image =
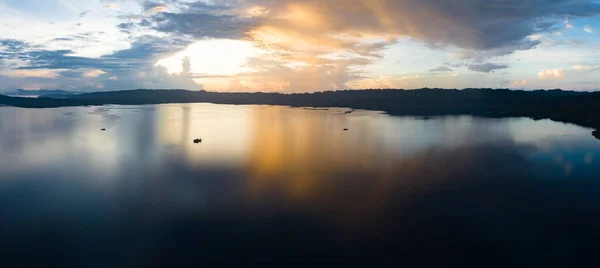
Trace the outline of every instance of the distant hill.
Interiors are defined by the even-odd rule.
[[[223,93],[203,91],[171,90],[135,90],[88,93],[73,95],[65,95],[60,98],[51,97],[30,98],[0,97],[0,104],[24,107],[49,107],[114,104],[130,105],[145,104],[207,102],[221,104],[253,104],[284,105],[300,107],[346,107],[356,109],[380,110],[396,115],[413,115],[422,116],[445,115],[469,115],[493,117],[522,116],[538,119],[546,118],[600,129],[600,93],[581,92],[558,90],[544,90],[528,91],[501,89],[477,89],[471,88],[459,90],[453,89],[426,88],[415,90],[402,90],[384,89],[329,91],[313,93],[295,94],[265,93]]]
[[[10,96],[44,96],[55,97],[78,94],[77,93],[68,91],[60,90],[29,90],[17,89],[13,91],[10,91],[0,92],[0,94]]]

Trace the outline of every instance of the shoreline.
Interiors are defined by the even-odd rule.
[[[60,98],[52,97],[26,98],[0,95],[0,105],[12,106],[24,108],[50,108],[76,106],[133,105],[180,103],[205,103],[239,105],[277,105],[306,108],[310,110],[322,110],[334,107],[379,111],[398,116],[427,116],[466,115],[496,118],[507,117],[528,117],[536,120],[544,119],[573,124],[594,129],[593,135],[600,140],[600,92],[581,92],[557,90],[519,91],[500,89],[469,89],[459,90],[426,88],[414,90],[390,90],[392,89],[330,91],[299,94],[261,93],[225,93],[202,91],[172,90],[134,90],[87,93],[65,96]]]

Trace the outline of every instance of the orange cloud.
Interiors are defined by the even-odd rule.
[[[515,86],[525,86],[527,84],[527,80],[516,80],[518,81],[513,81],[511,84],[511,86],[517,87]]]
[[[485,58],[509,54],[516,50],[526,50],[539,45],[541,41],[529,37],[539,31],[538,22],[542,19],[565,14],[563,1],[552,2],[541,12],[536,11],[536,4],[531,1],[508,3],[504,0],[469,1],[407,0],[250,0],[224,13],[238,18],[234,27],[244,33],[240,36],[251,41],[268,53],[260,59],[250,59],[246,66],[255,72],[217,79],[232,79],[226,83],[220,83],[221,88],[249,88],[253,90],[300,91],[312,91],[333,88],[343,88],[362,83],[367,83],[359,69],[380,59],[384,50],[395,43],[400,37],[410,37],[434,47],[455,46],[469,54],[468,58]],[[207,33],[188,26],[188,18],[198,15],[198,20],[207,20],[205,14],[199,15],[191,11],[178,19],[159,17],[161,23],[166,22],[179,26],[178,31],[203,37]],[[506,67],[506,65],[488,64],[470,64],[470,69],[482,72],[488,72]],[[593,16],[587,5],[573,4],[567,12],[582,16]],[[417,79],[413,75],[405,77],[396,77],[387,81],[393,86],[405,85]],[[542,70],[538,76],[546,78],[558,78],[565,75],[560,71],[555,72]],[[453,73],[434,79],[439,80],[457,79],[458,74]],[[214,18],[219,26],[223,18]],[[228,28],[234,37],[239,33]],[[420,83],[432,83],[422,78]],[[557,25],[564,22],[556,20]],[[378,80],[372,83],[383,83]]]
[[[152,14],[157,13],[164,12],[168,10],[168,7],[163,5],[159,5],[151,8],[146,11],[147,14]]]
[[[0,72],[0,74],[11,77],[28,77],[49,78],[56,78],[58,75],[58,70],[40,69],[31,69],[33,70],[25,69],[22,70],[18,69],[5,69]]]

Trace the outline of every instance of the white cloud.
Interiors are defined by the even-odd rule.
[[[583,31],[587,32],[588,33],[594,33],[593,28],[592,30],[591,26],[587,25],[583,27]]]
[[[263,6],[255,6],[248,8],[244,11],[245,15],[244,17],[248,18],[257,17],[266,17],[270,12],[271,11],[267,8]]]
[[[600,68],[600,65],[576,65],[570,68],[545,69],[538,71],[538,78],[543,79],[560,79],[568,77],[572,79],[575,77],[580,77],[580,76],[588,74],[597,70]]]
[[[42,18],[24,13],[18,10],[0,4],[0,39],[11,39],[20,40],[29,43],[30,45],[49,50],[71,50],[75,56],[91,57],[94,58],[113,53],[116,51],[129,48],[130,44],[126,35],[121,32],[114,26],[120,22],[117,18],[111,17],[100,17],[88,18],[89,16],[82,18],[78,17],[79,13],[60,21],[47,21]],[[79,27],[77,23],[81,23]]]
[[[567,29],[572,29],[573,27],[573,26],[568,20],[564,22],[564,26],[565,24],[564,28]]]
[[[116,4],[116,3],[113,3],[103,6],[104,9],[114,10],[118,10],[119,9],[119,5]]]
[[[577,70],[588,70],[594,67],[587,65],[576,65],[572,67],[574,68],[572,69]]]
[[[529,36],[529,40],[530,39],[534,41],[538,41],[539,43],[539,47],[543,47],[552,46],[557,44],[557,42],[551,38],[548,37],[542,34],[537,34]]]
[[[600,65],[576,65],[572,67],[571,71],[576,72],[587,73],[596,71],[600,69]]]
[[[543,79],[548,79],[546,78],[555,79],[564,78],[564,70],[562,69],[543,69],[538,72],[538,78]]]
[[[91,70],[84,73],[84,76],[87,77],[97,77],[103,74],[105,74],[107,73],[103,71],[98,69],[94,69],[96,70]]]
[[[405,76],[398,78],[398,80],[402,80],[413,79],[419,79],[420,77],[420,75],[415,75],[413,76]]]
[[[435,77],[455,77],[459,76],[459,74],[455,72],[456,73],[442,73],[440,75],[440,73],[432,75]]]

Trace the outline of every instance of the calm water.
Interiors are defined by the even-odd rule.
[[[346,115],[347,109],[314,110],[271,106],[236,106],[205,104],[83,107],[48,109],[0,108],[0,256],[3,261],[50,263],[83,267],[141,267],[207,260],[245,261],[380,260],[439,262],[485,261],[497,264],[513,262],[518,264],[567,263],[594,254],[600,240],[600,141],[593,138],[590,129],[546,120],[536,121],[524,118],[489,119],[464,116],[427,118],[395,117],[371,111],[356,111]],[[191,141],[200,135],[205,141],[199,145]]]

